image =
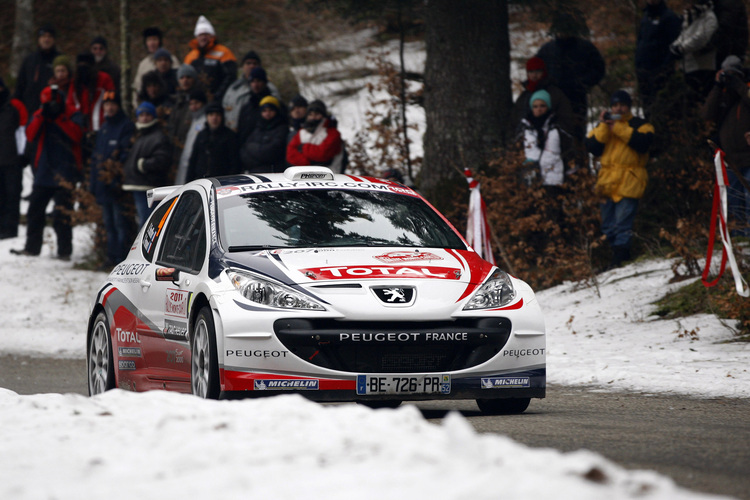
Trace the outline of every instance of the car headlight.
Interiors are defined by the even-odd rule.
[[[287,309],[299,309],[324,311],[325,308],[308,297],[284,285],[269,280],[248,272],[236,270],[227,270],[227,274],[231,282],[236,288],[246,299],[260,304]]]
[[[516,293],[508,274],[498,268],[477,291],[473,295],[463,309],[468,310],[484,309],[501,307],[511,302],[515,297]]]

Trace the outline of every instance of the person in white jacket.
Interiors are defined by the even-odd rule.
[[[713,2],[709,0],[699,0],[683,11],[682,19],[682,28],[679,36],[670,46],[670,51],[676,59],[681,59],[681,66],[685,75],[685,82],[705,100],[713,84],[713,80],[716,70],[716,47],[711,41],[718,28],[718,20],[713,10]]]
[[[525,181],[529,184],[538,179],[544,186],[561,186],[564,180],[563,144],[560,130],[557,126],[555,116],[551,111],[551,96],[546,90],[540,90],[531,95],[529,112],[521,122],[525,160]]]

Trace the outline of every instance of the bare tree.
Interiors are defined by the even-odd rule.
[[[10,71],[13,76],[17,74],[24,58],[34,47],[34,42],[33,35],[34,29],[33,0],[15,0],[15,22],[11,53]]]

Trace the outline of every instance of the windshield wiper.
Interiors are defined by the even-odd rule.
[[[237,246],[228,246],[228,252],[240,252],[251,251],[270,250],[274,250],[282,247],[275,246],[271,245],[241,245]]]

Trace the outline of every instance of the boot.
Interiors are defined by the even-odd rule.
[[[631,260],[630,247],[617,245],[612,247],[613,252],[613,256],[611,264],[611,268],[621,267],[624,262]]]

